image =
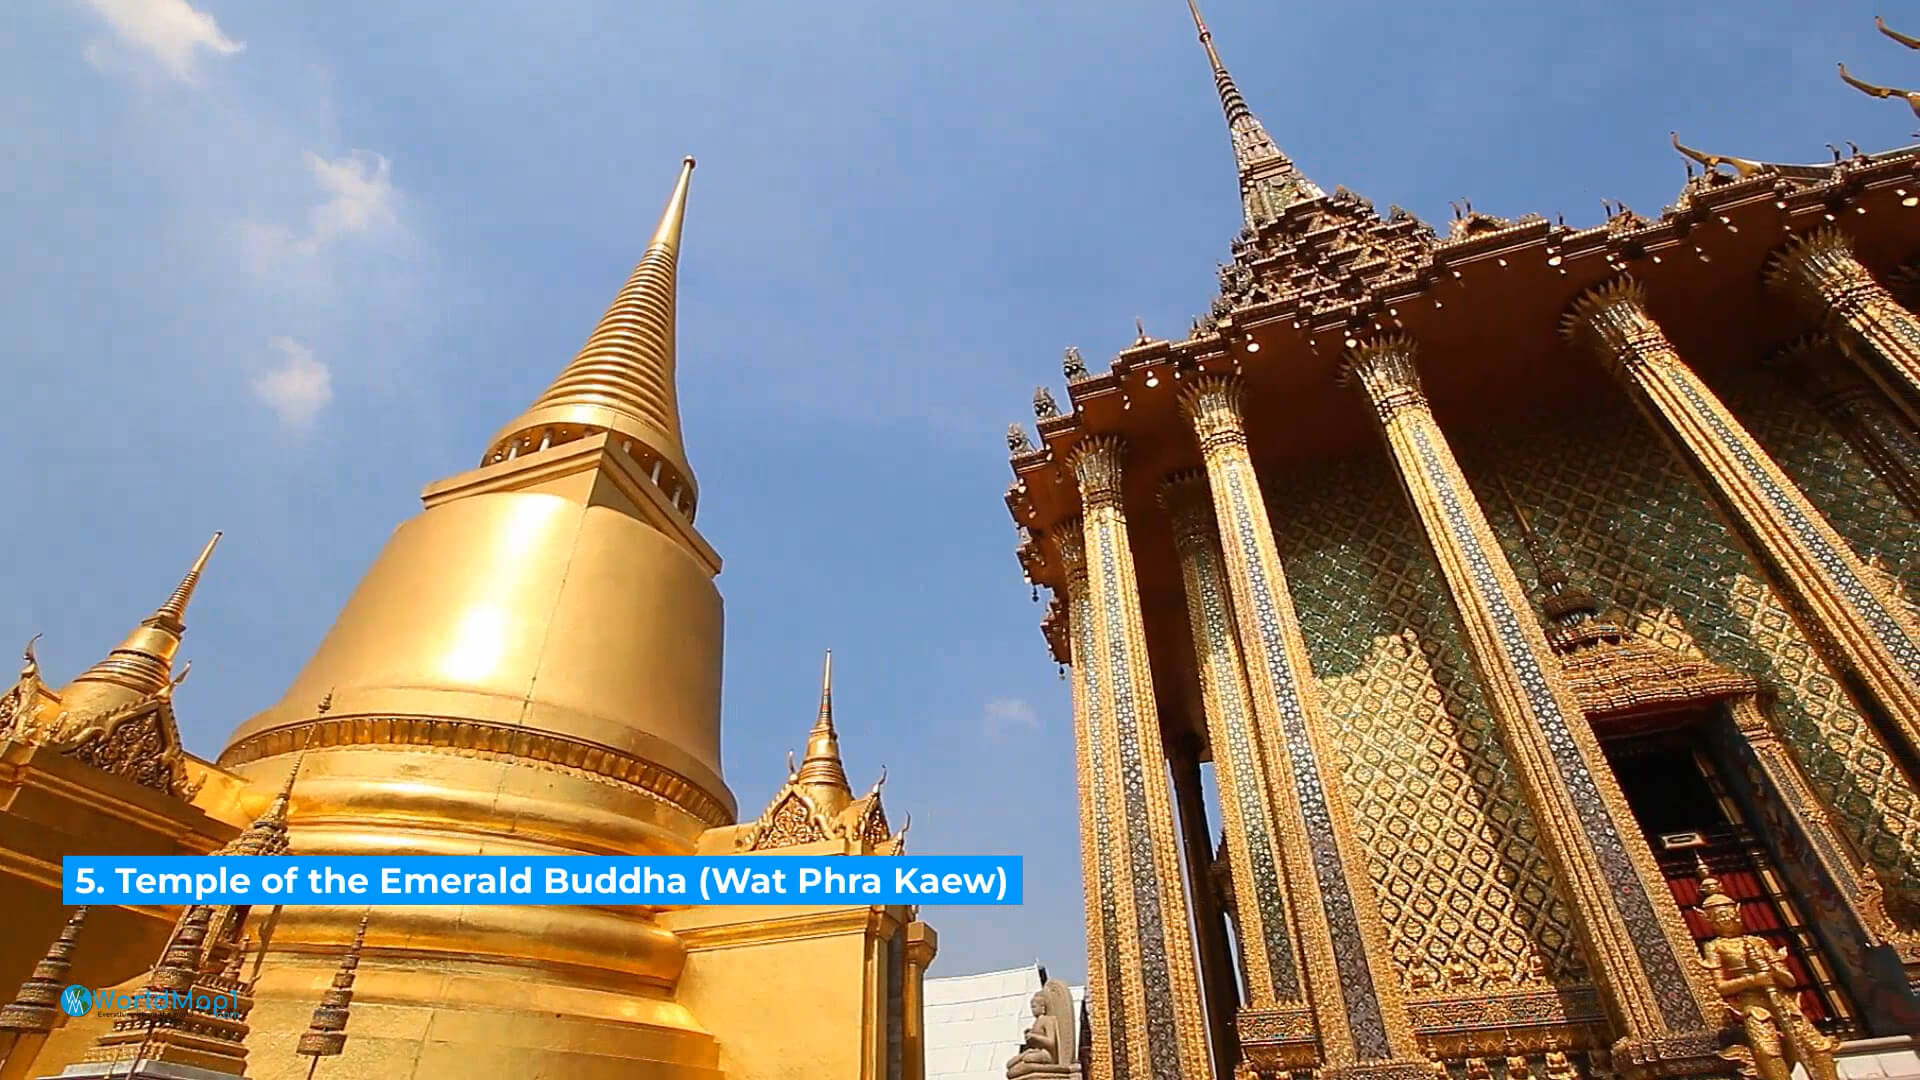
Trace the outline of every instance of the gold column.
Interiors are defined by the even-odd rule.
[[[1723,1009],[1698,975],[1698,955],[1667,887],[1536,618],[1427,404],[1414,365],[1414,342],[1399,335],[1349,348],[1343,368],[1371,402],[1406,492],[1442,573],[1471,661],[1607,1005],[1623,1035],[1614,1058],[1630,1076],[1720,1071],[1714,1036]]]
[[[1181,403],[1200,441],[1216,520],[1220,523],[1227,590],[1242,642],[1252,715],[1269,775],[1285,875],[1300,903],[1293,906],[1306,973],[1306,987],[1327,1073],[1342,1077],[1432,1077],[1416,1043],[1368,876],[1365,853],[1355,841],[1348,805],[1323,768],[1338,759],[1322,716],[1306,650],[1247,445],[1240,409],[1240,386],[1236,379],[1203,375],[1182,392]],[[1242,861],[1232,861],[1237,887],[1261,887]],[[1261,907],[1240,905],[1242,925]]]
[[[905,980],[903,988],[903,1080],[925,1080],[924,977],[937,952],[937,935],[931,926],[916,919],[905,926]]]
[[[1114,1028],[1114,1043],[1127,1042],[1128,1069],[1115,1064],[1115,1076],[1168,1078],[1205,1076],[1210,1068],[1206,1029],[1191,938],[1165,759],[1122,496],[1124,443],[1113,436],[1094,436],[1082,441],[1071,457],[1081,496],[1094,651],[1088,671],[1097,673],[1098,712],[1107,729],[1104,741],[1114,767],[1107,786],[1112,829],[1123,857],[1101,867],[1113,875],[1121,966],[1108,997],[1124,999],[1128,1025]]]
[[[1053,537],[1065,577],[1075,733],[1083,887],[1087,929],[1089,1005],[1093,1064],[1089,1080],[1124,1080],[1129,1074],[1127,999],[1120,982],[1123,970],[1116,874],[1124,855],[1116,828],[1116,768],[1108,745],[1108,722],[1098,692],[1103,683],[1097,668],[1098,645],[1081,518],[1063,521]]]
[[[1239,1055],[1234,1024],[1239,1003],[1238,984],[1231,956],[1225,915],[1213,885],[1213,857],[1199,761],[1201,742],[1194,734],[1184,733],[1168,743],[1174,794],[1188,873],[1205,1008],[1216,1075],[1229,1075]]]
[[[1843,351],[1864,369],[1916,425],[1920,425],[1920,320],[1899,304],[1854,255],[1851,237],[1830,225],[1789,241],[1769,262],[1765,276],[1769,285],[1789,294],[1820,318]]]
[[[1283,850],[1305,859],[1305,844],[1282,832],[1271,796],[1272,782],[1260,753],[1242,656],[1205,473],[1195,470],[1168,478],[1160,496],[1171,517],[1181,569],[1220,801],[1242,962],[1251,1009],[1305,1001],[1294,956]]]
[[[1646,310],[1642,287],[1624,278],[1586,293],[1575,304],[1563,327],[1569,337],[1585,342],[1613,368],[1643,412],[1694,468],[1709,493],[1785,596],[1798,622],[1828,661],[1841,671],[1867,714],[1874,717],[1908,767],[1920,758],[1920,632],[1868,573],[1863,563],[1738,421],[1686,365]]]
[[[1830,336],[1822,332],[1800,338],[1777,353],[1771,364],[1866,462],[1910,514],[1920,519],[1920,435],[1884,406],[1884,397],[1852,368],[1835,364],[1835,346]]]

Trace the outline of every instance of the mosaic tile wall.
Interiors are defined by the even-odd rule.
[[[1524,802],[1512,778],[1455,629],[1438,573],[1383,457],[1359,460],[1274,486],[1273,522],[1341,758],[1339,765],[1359,838],[1367,851],[1396,966],[1406,987],[1415,968],[1436,974],[1457,960],[1479,975],[1526,967],[1536,954],[1558,980],[1584,977],[1566,909],[1554,890]]]
[[[1597,406],[1581,420],[1593,434],[1570,441],[1563,431],[1542,427],[1472,444],[1461,454],[1484,499],[1492,493],[1491,479],[1475,466],[1495,461],[1559,558],[1634,630],[1670,647],[1761,678],[1779,691],[1776,713],[1812,784],[1855,845],[1876,867],[1910,886],[1920,886],[1920,805],[1884,749],[1680,464],[1624,402]],[[1913,583],[1916,530],[1852,452],[1770,379],[1758,375],[1725,391],[1734,409],[1858,550]],[[1494,506],[1489,514],[1524,581],[1532,582],[1511,516]]]
[[[1741,420],[1868,564],[1884,572],[1909,606],[1920,596],[1920,528],[1850,446],[1810,407],[1775,377],[1758,370],[1730,385],[1716,388]]]

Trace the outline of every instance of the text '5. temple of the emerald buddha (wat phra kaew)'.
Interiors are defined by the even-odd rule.
[[[1672,206],[1652,217],[1618,205],[1598,227],[1493,217],[1462,203],[1444,234],[1397,207],[1383,215],[1357,193],[1319,187],[1280,150],[1239,93],[1196,9],[1192,12],[1227,120],[1246,218],[1210,309],[1179,341],[1141,333],[1104,371],[1066,351],[1066,407],[1036,391],[1037,441],[1019,424],[1008,432],[1021,567],[1051,595],[1041,629],[1073,688],[1089,952],[1090,1077],[1546,1077],[1897,1075],[1920,1017],[1920,447],[1920,147],[1787,166],[1702,153],[1673,138],[1691,177]],[[1211,762],[1219,820],[1210,824],[1201,764]],[[1858,90],[1920,101],[1841,71]]]

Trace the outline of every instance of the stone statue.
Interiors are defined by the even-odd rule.
[[[1007,443],[1010,453],[1015,455],[1028,453],[1032,451],[1034,447],[1026,432],[1020,424],[1010,424],[1007,433]]]
[[[1087,377],[1088,370],[1079,349],[1075,346],[1068,346],[1065,350],[1063,361],[1063,371],[1066,378],[1070,380]]]
[[[1742,1025],[1747,1045],[1724,1051],[1722,1056],[1740,1062],[1743,1075],[1760,1080],[1790,1080],[1794,1065],[1804,1066],[1809,1080],[1837,1080],[1832,1054],[1836,1044],[1816,1029],[1803,1013],[1792,989],[1796,980],[1784,962],[1785,950],[1775,949],[1766,939],[1745,933],[1738,901],[1728,896],[1702,862],[1699,867],[1702,902],[1699,908],[1717,935],[1702,944],[1702,957],[1713,984]]]
[[[1050,392],[1044,387],[1039,387],[1035,390],[1033,402],[1036,417],[1040,419],[1046,419],[1060,416],[1060,411]]]
[[[1081,1071],[1075,1046],[1077,1033],[1071,991],[1060,980],[1048,980],[1040,992],[1034,995],[1031,1005],[1034,1022],[1026,1031],[1020,1052],[1008,1062],[1006,1074],[1008,1080],[1020,1080],[1027,1077],[1080,1077]]]

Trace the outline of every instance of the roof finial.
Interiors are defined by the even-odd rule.
[[[103,659],[75,678],[60,694],[68,709],[77,715],[91,712],[96,714],[168,691],[173,684],[172,665],[182,643],[185,612],[222,533],[216,531],[170,597]]]
[[[832,653],[830,648],[824,651],[822,683],[818,714],[814,731],[825,731],[831,733],[833,729],[832,716]]]
[[[663,464],[659,482],[666,491],[683,490],[690,496],[695,486],[682,443],[675,379],[675,315],[677,262],[694,159],[688,157],[651,239],[634,270],[578,354],[536,401],[497,435],[482,463],[490,464],[596,432],[612,432],[632,441],[634,454]]]
[[[1287,204],[1322,196],[1324,192],[1296,171],[1253,114],[1220,57],[1195,0],[1187,2],[1198,36],[1207,54],[1229,130],[1242,189],[1243,205],[1249,226],[1272,217]]]
[[[1757,162],[1739,158],[1702,152],[1681,143],[1676,132],[1669,132],[1673,147],[1684,156],[1701,164],[1710,176],[1718,173],[1719,167],[1723,165],[1733,169],[1736,175],[1743,179],[1756,175],[1765,170],[1765,166]]]
[[[1875,25],[1882,34],[1895,41],[1911,49],[1920,49],[1920,38],[1913,37],[1894,30],[1887,25],[1883,17],[1875,16]]]
[[[1905,101],[1916,114],[1920,117],[1920,91],[1915,91],[1876,85],[1854,77],[1848,72],[1845,64],[1841,62],[1838,66],[1840,76],[1847,84],[1873,97],[1885,99],[1899,98]],[[1839,154],[1836,148],[1835,155],[1837,160]]]
[[[1590,593],[1573,582],[1535,531],[1503,476],[1495,479],[1511,514],[1517,523],[1526,553],[1546,594],[1541,600],[1542,607],[1549,618],[1563,625],[1573,625],[1593,618],[1599,614],[1599,604]]]
[[[820,702],[816,720],[810,733],[804,758],[793,780],[796,784],[837,790],[845,795],[839,801],[841,808],[851,801],[852,793],[841,759],[833,720],[831,682],[832,669],[831,652],[829,648],[824,659]]]
[[[168,599],[148,621],[147,625],[163,626],[177,633],[184,630],[184,616],[201,576],[223,534],[221,531],[215,531],[190,569]]]
[[[313,1058],[307,1075],[311,1078],[320,1058],[342,1054],[347,1040],[347,1028],[358,964],[363,950],[370,913],[363,914],[352,941],[343,955],[331,985],[323,994],[311,1017],[309,1028],[299,1038],[296,1048],[297,1054]]]
[[[60,996],[67,985],[76,941],[89,910],[84,906],[75,909],[43,957],[35,966],[29,978],[22,983],[14,999],[0,1010],[0,1032],[50,1032],[61,1013]]]

